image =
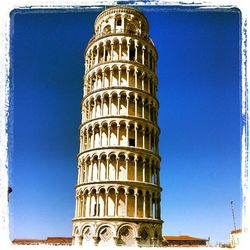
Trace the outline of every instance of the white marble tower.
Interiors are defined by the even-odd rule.
[[[156,72],[157,52],[152,41],[148,35],[149,28],[147,20],[141,11],[130,7],[117,6],[107,8],[97,16],[94,25],[94,34],[87,46],[85,53],[84,95],[81,103],[82,111],[82,120],[80,128],[80,150],[78,156],[78,178],[76,188],[76,208],[73,220],[73,244],[85,246],[97,245],[161,246],[162,222],[160,215],[160,196],[161,190],[159,178],[160,160],[158,149],[159,128],[158,123],[157,77]]]

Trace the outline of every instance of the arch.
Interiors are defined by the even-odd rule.
[[[106,25],[103,29],[103,34],[107,34],[111,32],[111,25],[107,24],[109,25]]]
[[[108,192],[108,210],[107,215],[110,216],[115,216],[115,190],[113,187],[109,189]]]
[[[135,212],[134,207],[135,209],[135,202],[134,191],[133,189],[129,189],[128,191],[128,195],[127,200],[128,198],[127,205],[128,203],[127,208],[127,216],[132,217],[134,217]]]
[[[103,217],[105,216],[105,212],[106,200],[106,192],[105,188],[101,188],[99,191],[99,197],[98,212],[99,210],[98,216]]]
[[[126,216],[126,212],[125,199],[125,189],[122,187],[118,189],[117,206],[118,212],[118,216]]]
[[[114,230],[110,225],[103,225],[98,229],[97,234],[100,240],[99,243],[99,245],[108,245],[113,242]]]
[[[124,225],[120,226],[117,232],[117,234],[119,238],[119,245],[134,246],[136,242],[135,241],[135,232],[136,230],[129,224],[122,224]]]
[[[94,234],[94,230],[92,226],[90,225],[88,225],[84,227],[82,231],[82,245],[92,245],[92,238]]]

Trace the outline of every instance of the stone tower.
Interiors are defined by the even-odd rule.
[[[161,189],[159,180],[160,160],[158,149],[159,128],[157,122],[158,111],[156,66],[157,52],[152,41],[148,35],[149,28],[147,20],[141,11],[130,7],[118,6],[107,8],[97,16],[94,25],[94,34],[87,46],[85,53],[84,95],[81,103],[82,111],[82,120],[80,128],[80,151],[78,155],[78,181],[75,187],[76,193],[76,209],[73,221],[73,244],[87,246],[92,244],[103,245],[161,246],[161,239],[162,221],[160,215],[160,197]]]

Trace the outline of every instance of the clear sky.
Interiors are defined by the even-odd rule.
[[[212,243],[228,242],[230,231],[234,229],[230,205],[230,200],[234,202],[237,229],[241,226],[240,138],[241,134],[240,109],[240,12],[236,10],[195,10],[191,8],[151,8],[143,8],[150,25],[150,34],[158,51],[158,76],[159,80],[158,93],[160,108],[159,112],[161,169],[162,203],[163,235],[190,235],[195,237],[210,238]],[[75,206],[75,197],[74,186],[77,180],[77,155],[79,148],[80,103],[82,96],[82,81],[84,69],[83,53],[87,43],[93,32],[93,23],[100,10],[77,9],[79,10],[42,11],[20,10],[12,13],[11,58],[12,65],[11,80],[12,95],[11,100],[11,120],[9,128],[10,140],[10,183],[13,188],[10,199],[11,238],[45,238],[49,236],[70,236]]]

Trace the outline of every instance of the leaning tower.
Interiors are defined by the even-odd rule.
[[[78,155],[78,178],[76,188],[76,208],[73,220],[73,244],[87,246],[100,245],[161,246],[161,239],[162,221],[160,215],[160,196],[161,190],[159,178],[160,158],[158,151],[159,128],[157,122],[158,118],[157,81],[156,70],[157,52],[152,41],[148,36],[149,26],[146,18],[141,11],[130,7],[118,6],[107,8],[97,16],[94,25],[94,34],[87,46],[85,53],[84,95],[81,102],[82,114],[82,121],[80,127],[80,151]]]

